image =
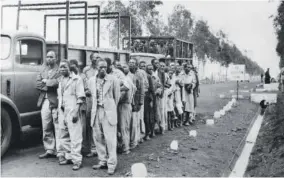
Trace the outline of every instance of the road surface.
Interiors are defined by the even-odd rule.
[[[193,126],[184,127],[178,128],[173,131],[167,131],[164,136],[158,135],[149,141],[145,142],[132,151],[129,155],[119,155],[117,170],[114,176],[124,176],[130,172],[131,165],[135,163],[144,163],[148,170],[149,176],[174,176],[179,177],[183,176],[190,177],[217,177],[230,172],[228,166],[247,130],[253,117],[255,116],[258,106],[246,100],[241,100],[237,107],[220,119],[215,120],[215,126],[209,126],[205,124],[205,120],[213,117],[214,111],[221,109],[230,99],[220,99],[219,94],[230,94],[229,90],[234,90],[237,83],[231,82],[232,83],[214,84],[205,84],[201,86],[201,93],[198,100],[197,119],[197,123]],[[24,141],[20,148],[11,148],[2,160],[1,176],[7,177],[11,176],[13,177],[22,176],[26,177],[35,176],[45,177],[44,176],[93,177],[108,176],[105,170],[92,170],[92,165],[97,163],[97,158],[84,158],[83,163],[83,167],[78,171],[72,171],[72,165],[59,166],[57,158],[46,159],[42,160],[38,159],[38,155],[44,152],[41,140],[41,134],[40,129],[35,129],[27,127],[25,131]],[[177,140],[179,144],[179,148],[178,153],[173,153],[169,148],[170,144],[173,140]],[[240,83],[240,89],[249,89],[255,86],[257,83]],[[189,130],[196,130],[198,135],[194,138],[189,136]]]

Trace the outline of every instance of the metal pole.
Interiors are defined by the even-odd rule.
[[[61,22],[62,21],[58,20],[58,56],[59,62],[61,59]]]
[[[44,16],[44,38],[46,38],[46,30],[47,18],[48,17]]]
[[[65,26],[66,30],[65,28],[66,32],[66,59],[68,59],[68,55],[69,41],[69,10],[70,4],[69,0],[66,0],[66,28]]]
[[[239,97],[239,81],[237,79],[237,101]]]
[[[85,20],[84,18],[85,26],[84,24],[85,28],[85,32],[84,30],[85,34],[84,33],[85,36],[85,38],[84,43],[86,47],[87,45],[87,41],[88,37],[87,39],[88,33],[87,35],[88,31],[88,24],[87,26],[88,22],[88,5],[86,1],[85,4],[85,10],[84,8],[85,12]]]
[[[118,35],[117,39],[118,37],[117,42],[117,47],[119,51],[120,47],[120,12],[118,15]]]
[[[97,29],[97,47],[100,47],[100,22],[101,16],[100,11],[100,7],[98,7],[98,14]]]
[[[19,0],[18,3],[17,16],[16,26],[16,30],[19,30],[19,25],[20,21],[19,23],[20,19],[20,12],[21,0]]]
[[[97,46],[96,45],[95,34],[95,19],[93,19],[93,47]]]
[[[4,15],[3,11],[4,9],[2,5],[1,7],[1,29],[3,29],[3,13]]]

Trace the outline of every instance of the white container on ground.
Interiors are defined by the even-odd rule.
[[[189,132],[189,136],[194,137],[198,136],[197,135],[197,131],[196,130],[192,130]]]
[[[142,163],[136,163],[132,165],[131,169],[132,177],[147,177],[147,170],[146,166]]]
[[[178,141],[177,140],[173,140],[170,145],[170,148],[173,150],[177,151],[178,149]]]
[[[206,125],[214,125],[214,120],[212,119],[207,119],[206,121]]]

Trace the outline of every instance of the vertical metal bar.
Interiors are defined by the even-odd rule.
[[[61,59],[61,20],[63,19],[58,19],[58,56],[59,62]]]
[[[237,101],[239,97],[239,81],[237,79]]]
[[[129,50],[131,50],[131,16],[129,16]]]
[[[97,29],[97,47],[100,47],[100,22],[101,16],[100,11],[100,7],[98,7],[98,14]]]
[[[183,42],[181,40],[181,57],[184,58],[183,53]]]
[[[47,18],[45,14],[44,17],[44,38],[46,38],[46,32],[47,22]]]
[[[1,29],[3,29],[3,17],[4,13],[3,12],[4,8],[5,7],[1,6]]]
[[[177,48],[176,39],[174,39],[173,42],[173,49],[174,49],[173,53],[174,57],[173,55],[174,59],[175,61],[176,59],[177,54],[176,56],[177,51],[176,46]]]
[[[70,13],[69,12],[70,4],[69,0],[66,0],[66,24],[65,28],[67,29],[65,29],[66,33],[66,59],[68,59],[68,55],[69,41],[69,17]]]
[[[85,5],[84,9],[85,7],[84,11],[85,9],[85,16],[83,17],[85,17],[84,21],[85,25],[84,23],[85,31],[84,30],[85,34],[84,32],[85,37],[84,35],[85,40],[84,41],[84,45],[87,46],[87,41],[88,37],[87,39],[88,33],[87,35],[88,29],[88,24],[87,26],[88,22],[88,3],[86,2],[84,3]]]
[[[20,21],[19,23],[20,19],[20,12],[21,0],[19,0],[18,3],[17,16],[16,26],[16,30],[19,30],[19,25]]]
[[[117,47],[119,51],[120,47],[120,13],[118,13],[118,35],[117,39],[118,37],[117,42]]]
[[[93,19],[93,47],[97,46],[96,45],[95,34],[95,19]]]

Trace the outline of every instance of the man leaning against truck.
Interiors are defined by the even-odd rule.
[[[46,61],[45,65],[37,77],[37,84],[36,88],[40,91],[40,93],[37,105],[42,108],[41,109],[42,126],[43,132],[43,140],[44,148],[46,152],[38,157],[41,159],[51,157],[56,155],[56,151],[58,151],[59,136],[58,119],[58,113],[57,109],[58,103],[57,95],[58,81],[57,79],[60,77],[59,68],[56,62],[57,62],[56,55],[54,51],[49,51],[46,56]]]

